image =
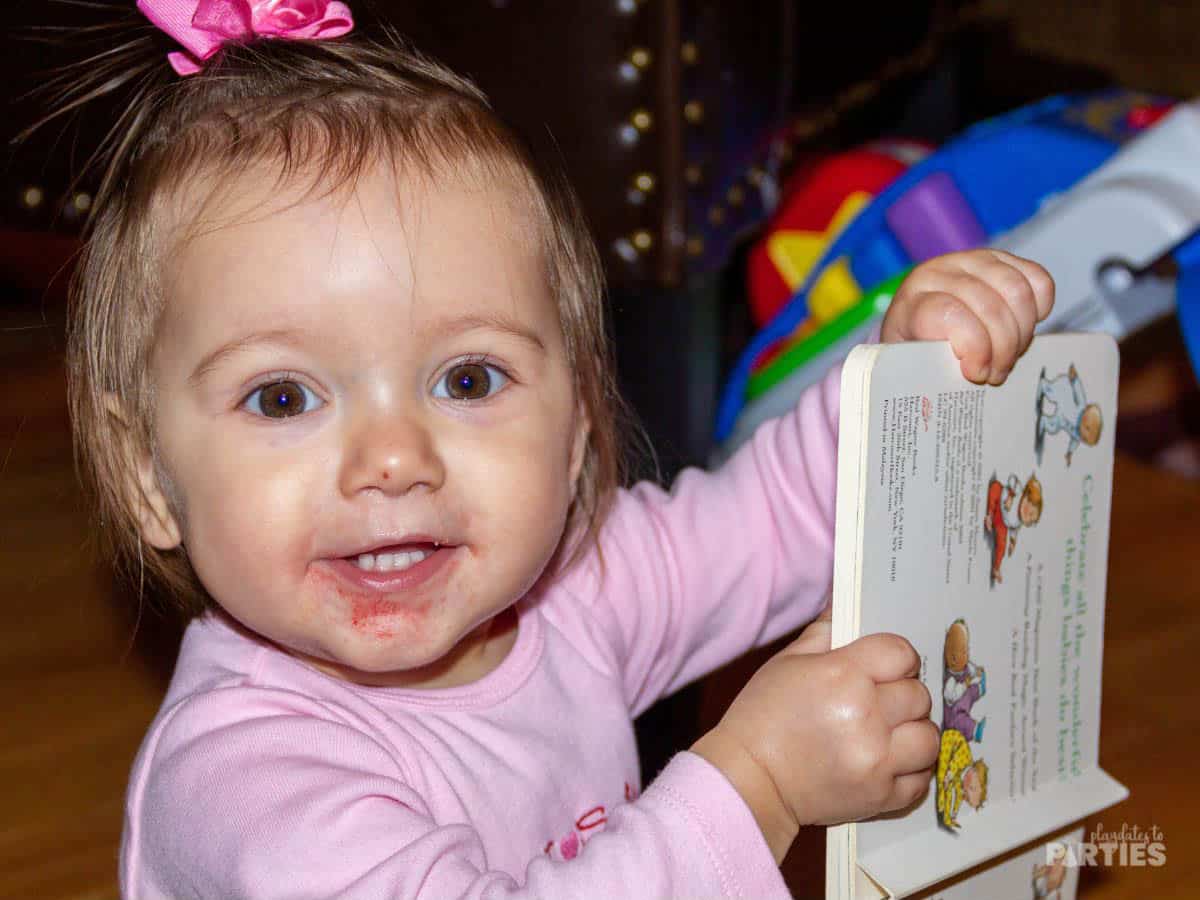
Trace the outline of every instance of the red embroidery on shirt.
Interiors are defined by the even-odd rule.
[[[583,812],[575,821],[572,830],[565,836],[557,840],[548,840],[542,852],[546,855],[566,860],[574,859],[592,835],[603,830],[607,823],[607,811],[605,805],[597,805]],[[639,794],[627,780],[624,784],[624,796],[626,801],[633,801]]]
[[[564,860],[570,860],[576,857],[579,851],[581,844],[579,836],[573,831],[560,842],[560,851]]]
[[[575,826],[579,831],[584,832],[594,828],[602,827],[606,824],[607,820],[605,813],[605,807],[602,805],[589,810],[580,816],[575,822]]]

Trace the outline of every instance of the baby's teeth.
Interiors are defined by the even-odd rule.
[[[403,570],[423,560],[430,554],[426,551],[417,551],[408,552],[372,554],[368,553],[360,554],[357,559],[358,567],[365,571],[384,571]]]

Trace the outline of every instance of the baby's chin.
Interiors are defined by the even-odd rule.
[[[477,672],[480,642],[474,629],[466,634],[423,635],[418,643],[411,635],[402,637],[381,629],[378,633],[366,634],[356,631],[335,648],[321,647],[306,656],[312,665],[341,680],[364,685],[421,688],[447,687],[469,682],[484,673]]]
[[[416,661],[409,659],[397,659],[397,651],[382,650],[332,653],[326,650],[315,653],[302,653],[293,649],[288,651],[315,668],[341,681],[368,686],[418,686],[430,680],[441,658]]]

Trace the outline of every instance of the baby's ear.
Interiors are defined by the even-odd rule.
[[[115,394],[107,391],[104,396],[104,404],[112,433],[118,444],[117,451],[122,462],[121,471],[122,482],[120,486],[130,507],[135,510],[142,539],[159,550],[170,550],[181,544],[181,532],[155,469],[153,455],[137,437],[131,425],[132,418]]]
[[[581,405],[577,408],[576,421],[576,427],[572,445],[569,473],[573,496],[577,491],[578,485],[586,455],[591,426],[590,419],[586,409]]]

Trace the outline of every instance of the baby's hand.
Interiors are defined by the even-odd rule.
[[[928,717],[932,702],[928,690],[916,677],[921,662],[909,642],[894,634],[869,635],[837,650],[829,651],[828,620],[824,616],[764,665],[745,686],[716,727],[691,748],[722,770],[749,805],[778,860],[782,860],[800,825],[824,825],[854,821],[911,805],[926,791],[939,748],[938,730]]]
[[[1001,384],[1032,339],[1035,325],[1049,314],[1054,300],[1054,283],[1048,272],[1036,263],[998,250],[978,249],[937,257],[917,266],[903,282],[889,306],[880,335],[884,342],[923,340],[948,340],[961,363],[963,375],[972,382]]]

